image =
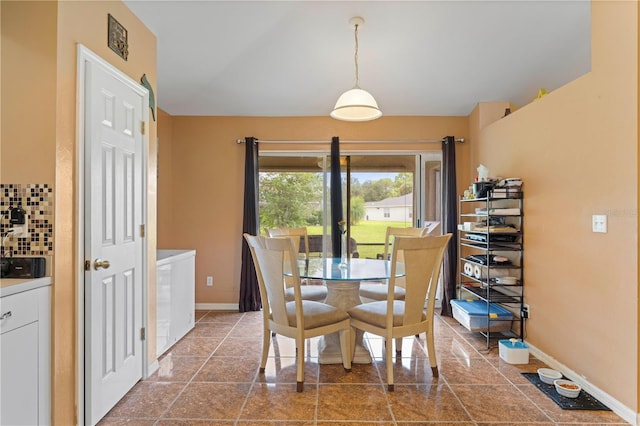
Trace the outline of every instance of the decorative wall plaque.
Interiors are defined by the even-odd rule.
[[[108,14],[108,46],[121,57],[126,61],[128,57],[128,33],[126,29],[110,14]]]

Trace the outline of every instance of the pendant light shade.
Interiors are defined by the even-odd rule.
[[[376,119],[382,116],[382,113],[378,107],[377,103],[372,95],[359,87],[358,52],[358,27],[364,23],[363,17],[355,17],[350,20],[350,24],[354,26],[355,42],[355,53],[354,58],[356,83],[355,87],[343,93],[338,99],[333,110],[330,114],[332,118],[345,121],[367,121]]]
[[[376,119],[382,116],[382,113],[379,109],[376,101],[370,93],[360,88],[353,88],[343,93],[338,99],[334,109],[330,115],[336,119],[348,121],[367,121]]]

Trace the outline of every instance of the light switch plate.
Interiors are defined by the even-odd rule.
[[[592,231],[595,233],[606,233],[607,231],[607,216],[605,215],[592,215]]]

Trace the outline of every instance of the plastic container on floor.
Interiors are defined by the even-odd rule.
[[[464,327],[473,332],[487,331],[496,332],[509,331],[511,328],[513,317],[512,313],[498,305],[494,304],[489,304],[485,301],[477,300],[470,301],[456,299],[451,301],[452,311],[454,318],[460,322]],[[489,311],[486,310],[489,305],[490,307]]]
[[[529,350],[527,345],[519,339],[505,339],[499,341],[499,355],[501,359],[510,364],[529,364]]]

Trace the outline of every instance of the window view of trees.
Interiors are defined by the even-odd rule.
[[[374,180],[368,180],[361,183],[357,178],[352,178],[351,187],[351,193],[352,197],[362,197],[364,202],[379,201],[388,198],[396,197],[408,194],[413,191],[413,175],[409,173],[397,173],[394,179],[385,178]]]
[[[322,177],[321,173],[299,172],[290,173],[270,172],[261,172],[259,178],[260,224],[264,228],[314,226],[321,225]],[[408,173],[397,173],[394,179],[386,178],[361,182],[356,178],[352,178],[351,187],[351,224],[356,225],[365,219],[366,214],[365,203],[405,195],[411,193],[413,189],[413,176]]]
[[[321,225],[322,178],[321,174],[304,172],[294,173],[260,172],[259,177],[259,202],[260,222],[261,228],[300,227],[310,225]]]

